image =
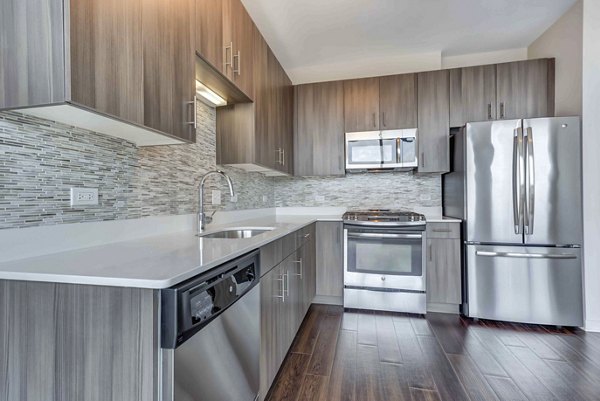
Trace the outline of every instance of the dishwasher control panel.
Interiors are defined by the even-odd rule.
[[[161,290],[161,348],[175,349],[233,304],[257,284],[259,280],[259,251],[254,251],[241,257],[217,267],[208,272],[170,288]]]

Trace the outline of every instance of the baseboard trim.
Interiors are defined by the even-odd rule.
[[[585,331],[594,332],[600,332],[600,320],[586,320],[584,329]]]
[[[341,296],[332,296],[320,295],[316,295],[314,299],[313,298],[313,303],[318,304],[339,305],[343,305],[343,297]]]
[[[427,303],[427,312],[442,313],[455,314],[459,314],[460,312],[460,305],[455,304],[433,303]]]

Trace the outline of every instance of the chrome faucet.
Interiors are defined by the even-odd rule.
[[[203,175],[199,187],[199,200],[198,223],[198,233],[202,233],[204,230],[206,222],[206,215],[204,211],[204,204],[203,200],[204,190],[204,185],[206,178],[212,175],[216,174],[220,175],[226,179],[229,187],[231,198],[235,195],[233,184],[229,176],[222,171],[218,170],[214,170],[216,171],[211,171]]]

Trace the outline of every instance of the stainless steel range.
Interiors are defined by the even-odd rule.
[[[413,212],[389,210],[368,210],[366,211],[351,211],[344,214],[344,307],[350,308],[380,310],[423,314],[426,310],[425,262],[426,237],[425,230],[426,222],[424,216]]]

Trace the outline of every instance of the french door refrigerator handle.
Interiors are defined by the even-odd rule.
[[[523,214],[522,205],[523,207],[524,171],[523,144],[523,132],[521,127],[514,130],[513,145],[513,175],[512,180],[513,188],[513,218],[515,234],[522,234],[523,218]]]
[[[578,255],[572,254],[553,254],[531,253],[505,252],[487,251],[476,251],[476,256],[495,257],[520,258],[537,259],[576,259]]]
[[[525,206],[526,204],[525,234],[532,235],[534,227],[534,214],[535,192],[535,175],[534,152],[533,132],[532,127],[527,127],[526,132],[526,145],[525,149],[526,153],[526,189],[525,195],[526,199]]]

